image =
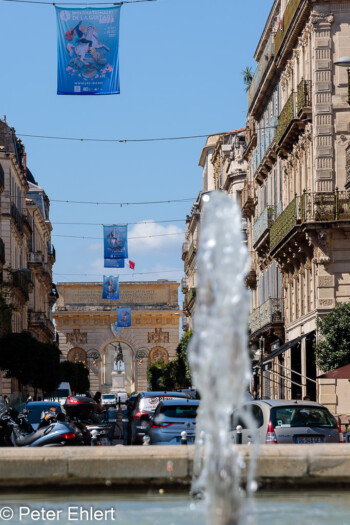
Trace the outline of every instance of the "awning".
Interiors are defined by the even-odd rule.
[[[276,357],[276,356],[280,355],[289,349],[295,346],[300,343],[301,340],[306,337],[315,332],[313,330],[288,342],[284,344],[273,352],[270,355],[263,359],[263,363],[266,363],[270,361]]]

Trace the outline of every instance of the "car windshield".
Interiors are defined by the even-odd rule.
[[[196,418],[198,405],[173,405],[171,406],[162,406],[159,413],[167,417],[174,419],[180,418],[194,419]]]
[[[337,428],[337,424],[334,418],[327,409],[323,407],[299,405],[289,406],[275,407],[271,409],[270,419],[274,427],[281,427],[285,426],[292,427],[309,427],[311,426],[329,428]]]
[[[30,407],[27,409],[29,410],[28,417],[28,421],[30,424],[35,423],[39,423],[45,413],[51,411],[54,413],[59,414],[57,413],[62,413],[64,411],[58,406],[49,406],[51,405],[46,406],[40,405],[42,406],[38,406]]]
[[[102,398],[105,399],[115,399],[115,395],[111,394],[103,394]]]

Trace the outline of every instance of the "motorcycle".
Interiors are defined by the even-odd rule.
[[[0,446],[6,446],[19,447],[23,446],[36,447],[44,446],[48,447],[57,446],[70,446],[85,445],[88,439],[86,433],[90,437],[89,432],[78,424],[67,421],[63,414],[57,414],[49,413],[44,416],[36,431],[33,430],[26,417],[25,411],[21,414],[13,408],[8,408],[2,398],[0,398]]]

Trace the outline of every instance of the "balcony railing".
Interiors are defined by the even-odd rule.
[[[4,171],[1,164],[0,165],[0,192],[4,191]]]
[[[350,185],[350,144],[347,148],[346,153],[346,184],[347,186]]]
[[[56,258],[55,249],[53,245],[49,242],[48,245],[48,257],[53,259],[56,260]]]
[[[184,316],[182,318],[182,327],[183,331],[187,331],[189,328],[188,318]]]
[[[32,284],[32,275],[30,270],[16,270],[11,272],[9,275],[9,279],[8,284],[12,287],[20,290],[24,295],[27,299],[29,296],[29,289]]]
[[[283,314],[283,300],[279,298],[270,298],[259,307],[253,310],[252,314],[250,316],[250,321],[249,325],[251,334],[273,323],[279,323],[283,322],[284,315]]]
[[[17,208],[16,206],[12,201],[11,206],[11,216],[13,219],[17,227],[17,229],[21,232],[19,233],[23,233],[23,215]]]
[[[270,229],[275,220],[276,216],[276,206],[267,206],[255,222],[253,226],[253,232],[252,236],[253,242],[254,246],[265,233],[266,231]]]
[[[243,189],[241,193],[241,202],[242,216],[245,218],[250,215],[254,208],[255,204],[254,189],[254,185],[251,183],[246,181],[244,185]]]
[[[3,264],[5,264],[5,246],[4,242],[0,237],[0,262]]]
[[[197,240],[193,240],[189,248],[188,253],[186,257],[185,264],[188,264],[190,261],[193,255],[196,253],[197,249]]]
[[[184,309],[187,309],[188,307],[194,300],[196,296],[196,289],[197,288],[193,287],[189,289],[189,290],[186,294],[184,302]]]
[[[329,222],[346,220],[350,220],[350,191],[337,191],[329,193],[324,192],[314,193],[305,193],[301,196],[297,196],[278,217],[271,228],[270,233],[270,251],[274,250],[292,230],[297,225],[310,222]]]
[[[35,328],[41,328],[52,334],[52,337],[54,334],[54,326],[51,320],[47,318],[45,313],[41,312],[38,312],[28,311],[28,319],[30,327]]]
[[[274,38],[274,43],[275,55],[277,55],[282,45],[286,35],[295,15],[298,8],[302,0],[290,0],[283,14],[283,20],[281,24],[282,27],[278,30]]]
[[[253,155],[253,169],[255,173],[261,163],[273,141],[276,135],[276,118],[272,117],[266,125],[261,133],[258,133],[258,137],[260,136],[260,140],[258,139],[258,143]]]
[[[188,286],[186,280],[186,278],[182,278],[181,281],[181,289],[183,293],[186,293],[188,290]]]
[[[308,112],[311,108],[312,104],[312,86],[311,81],[307,81],[302,79],[297,88],[297,92],[292,92],[282,110],[278,119],[276,134],[276,144],[280,145],[290,125],[294,122],[298,129],[302,128],[304,124],[302,119],[307,116]],[[293,136],[292,138],[291,138],[294,143]]]
[[[265,72],[272,61],[274,56],[274,40],[272,34],[267,43],[259,61],[250,86],[248,92],[248,107],[250,106],[259,88]]]
[[[188,243],[187,241],[183,243],[182,248],[182,258],[184,261],[188,252]]]
[[[44,261],[44,257],[42,253],[40,252],[29,252],[28,255],[28,264],[42,264]]]

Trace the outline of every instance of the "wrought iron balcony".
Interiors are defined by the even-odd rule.
[[[188,310],[194,303],[194,302],[196,295],[196,289],[197,288],[193,287],[189,289],[189,290],[186,294],[183,306],[184,308],[184,310]]]
[[[318,222],[332,222],[337,221],[350,220],[350,191],[337,191],[329,193],[324,192],[314,193],[310,193],[304,192],[302,196],[296,196],[294,200],[289,204],[276,220],[272,226],[270,232],[270,251],[274,251],[278,245],[288,237],[294,227],[305,223]]]
[[[273,60],[274,56],[274,39],[272,34],[267,43],[259,61],[250,86],[248,92],[248,108],[251,105],[259,89],[263,79],[266,71],[271,64]]]
[[[4,242],[0,237],[0,262],[3,264],[5,264],[5,246]]]
[[[4,171],[1,164],[0,165],[0,193],[4,191],[4,183],[5,185],[4,178]]]
[[[28,323],[30,329],[43,330],[47,333],[53,338],[55,331],[54,326],[51,320],[47,318],[46,314],[42,312],[35,312],[28,310]]]
[[[254,185],[246,180],[243,189],[241,193],[241,202],[242,216],[245,218],[249,217],[254,210],[255,206]]]
[[[252,241],[253,239],[253,246],[255,246],[261,238],[271,227],[275,220],[276,216],[276,206],[267,206],[264,210],[260,215],[255,222],[253,226]]]
[[[17,270],[9,272],[9,279],[6,284],[10,286],[13,289],[19,290],[27,300],[29,297],[30,288],[33,286],[32,277],[31,271],[26,269],[24,270]]]
[[[53,245],[49,242],[48,245],[48,256],[51,260],[55,261],[56,259],[55,249]]]
[[[288,4],[283,14],[282,27],[276,32],[274,39],[274,43],[275,55],[276,57],[281,47],[293,20],[297,10],[302,1],[303,0],[289,0]]]
[[[11,216],[14,221],[19,232],[23,234],[23,215],[17,208],[16,206],[12,201],[10,211]]]
[[[196,254],[197,250],[197,240],[193,240],[189,248],[188,253],[186,257],[185,263],[186,265],[189,264],[193,256]]]
[[[188,252],[188,243],[187,241],[183,243],[182,248],[182,260],[185,260],[186,257]]]
[[[186,280],[186,278],[182,278],[181,281],[181,289],[183,293],[186,293],[188,290],[188,286]]]
[[[305,128],[306,118],[310,115],[312,103],[312,86],[311,81],[302,80],[299,84],[296,92],[292,92],[282,110],[278,119],[276,134],[276,149],[285,148],[289,149],[292,147],[299,132]]]
[[[259,167],[263,162],[266,157],[266,155],[274,140],[276,135],[276,118],[272,117],[265,127],[258,135],[259,136],[257,146],[254,152],[253,157],[253,168],[255,174]]]
[[[249,326],[251,334],[255,333],[256,331],[260,330],[269,325],[277,323],[283,323],[284,318],[283,309],[283,300],[279,298],[270,298],[259,307],[253,310],[250,316]]]
[[[350,187],[350,144],[347,148],[346,153],[346,187]]]

